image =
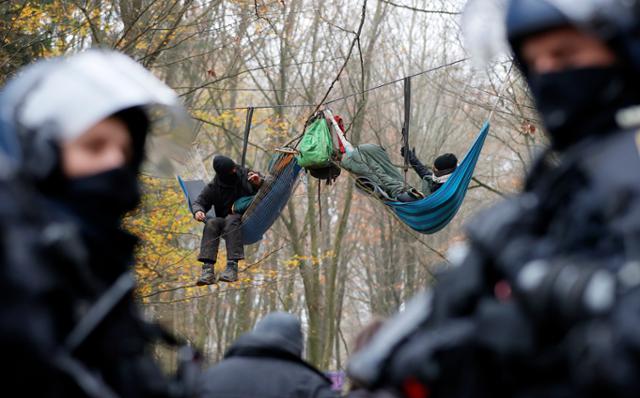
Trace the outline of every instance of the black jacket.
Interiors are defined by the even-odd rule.
[[[130,267],[134,249],[135,239],[125,232],[117,231],[105,238],[103,248],[93,245],[83,232],[76,219],[18,181],[0,181],[0,319],[0,347],[6,360],[12,364],[4,372],[5,387],[26,396],[53,397],[72,397],[89,395],[79,385],[83,372],[87,372],[121,397],[159,397],[168,395],[168,382],[147,350],[147,342],[157,330],[144,322],[131,291],[125,293],[92,330],[69,350],[69,335],[90,314],[96,314],[92,307]]]
[[[278,398],[333,398],[339,396],[331,388],[330,380],[300,357],[302,341],[295,341],[295,333],[281,332],[269,333],[254,331],[241,336],[230,348],[222,361],[205,372],[201,383],[200,398]]]
[[[239,168],[238,172],[238,182],[234,184],[227,184],[223,182],[216,176],[212,181],[208,183],[193,203],[192,207],[194,214],[199,211],[206,213],[213,207],[217,217],[225,217],[230,214],[234,202],[241,197],[254,195],[258,189],[248,182],[248,174],[249,170],[245,168]]]

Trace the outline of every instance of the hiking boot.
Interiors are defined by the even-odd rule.
[[[238,262],[235,260],[229,260],[227,263],[226,269],[221,273],[219,280],[225,282],[236,282],[238,279]]]
[[[217,282],[217,278],[213,269],[213,266],[207,264],[203,266],[203,270],[202,274],[198,279],[196,283],[197,286],[201,286],[214,284]]]

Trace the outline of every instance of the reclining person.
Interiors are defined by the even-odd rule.
[[[203,263],[203,272],[196,285],[207,285],[216,283],[217,279],[214,270],[214,265],[217,259],[220,238],[224,236],[227,252],[227,266],[220,276],[220,280],[226,282],[237,282],[238,261],[244,258],[244,250],[241,226],[242,215],[233,211],[234,204],[238,199],[251,196],[256,194],[263,181],[260,174],[239,166],[230,158],[223,156],[215,156],[213,160],[213,167],[216,173],[215,177],[203,190],[193,204],[193,213],[196,220],[205,223],[198,260]],[[206,218],[206,213],[213,207],[215,211],[215,217]]]
[[[457,158],[451,154],[443,155],[437,158],[438,165],[434,166],[433,172],[419,162],[415,156],[412,165],[423,181],[422,192],[406,184],[403,176],[398,169],[391,161],[385,149],[378,145],[372,144],[362,144],[355,147],[345,139],[344,126],[339,123],[340,119],[336,117],[330,121],[333,129],[345,150],[341,162],[341,166],[357,176],[357,184],[367,191],[380,193],[383,199],[404,202],[410,202],[421,199],[433,192],[442,185],[457,166]]]

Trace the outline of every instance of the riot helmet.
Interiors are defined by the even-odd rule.
[[[640,61],[636,49],[640,43],[636,36],[637,24],[632,17],[638,13],[637,1],[591,0],[577,2],[562,0],[509,0],[506,16],[506,34],[516,60],[526,78],[554,148],[563,151],[588,138],[610,134],[638,124],[640,119],[628,123],[630,118],[620,119],[623,115],[640,104],[640,80],[636,77]]]

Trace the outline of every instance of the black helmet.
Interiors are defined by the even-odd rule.
[[[519,49],[522,39],[534,34],[546,31],[563,26],[571,25],[570,19],[556,7],[545,0],[510,0],[506,20],[506,28],[507,38],[519,64],[524,68],[525,66],[520,57]]]
[[[608,44],[622,61],[634,67],[640,67],[640,37],[638,33],[640,29],[640,1],[636,0],[509,0],[506,18],[506,35],[517,60],[523,68],[523,72],[527,73],[525,66],[521,62],[519,51],[522,40],[527,37],[535,34],[564,26],[572,26],[593,33]]]

